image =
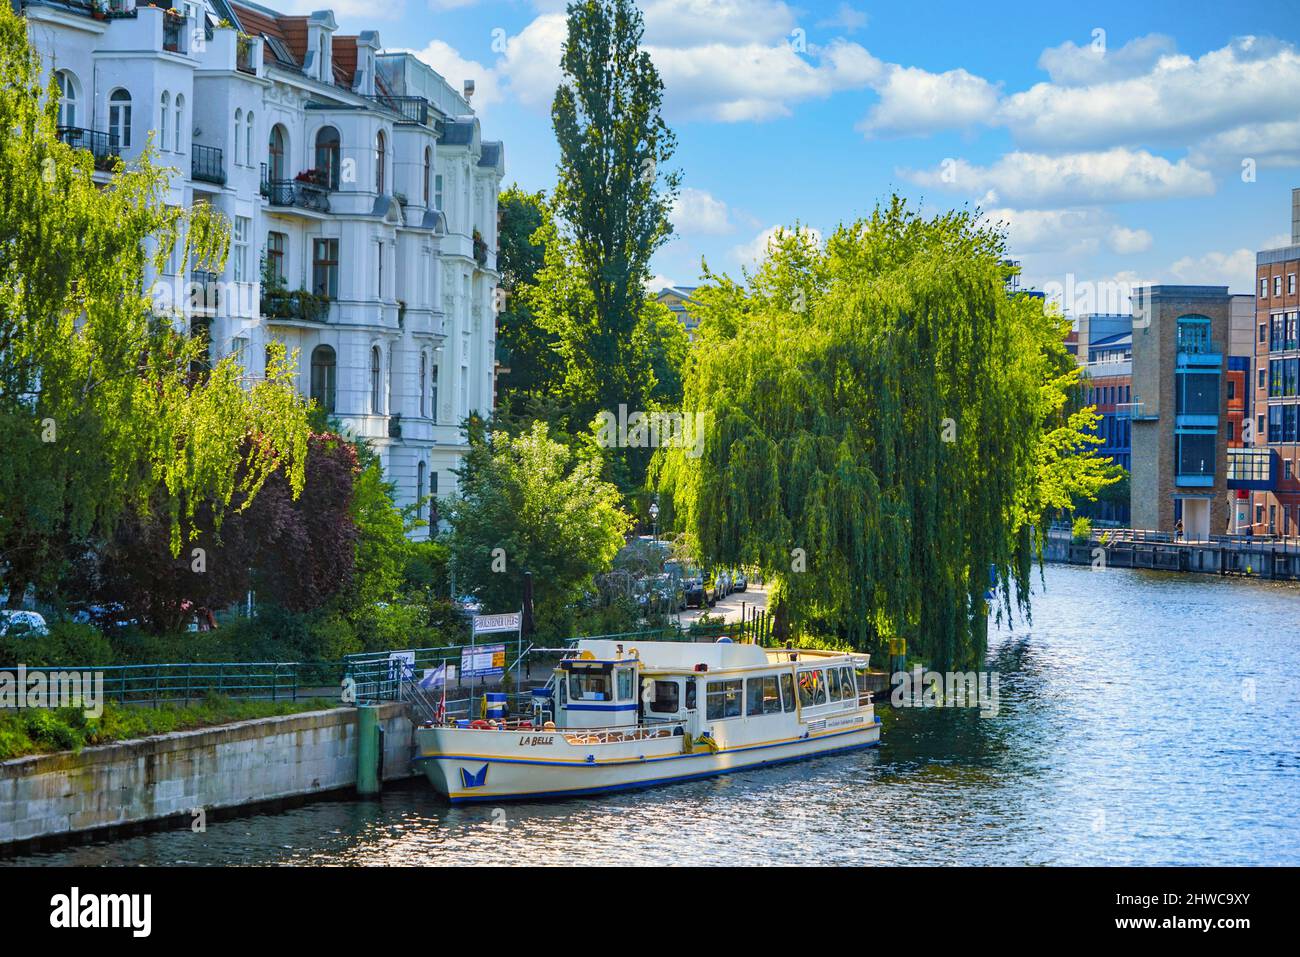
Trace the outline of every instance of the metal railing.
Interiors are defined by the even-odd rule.
[[[272,206],[304,208],[321,212],[330,212],[329,189],[316,184],[300,180],[269,180],[263,181],[262,190]]]
[[[95,159],[96,165],[102,168],[117,160],[120,151],[117,135],[109,132],[70,126],[59,126],[57,130],[57,137],[65,144],[75,149],[83,149],[89,151]]]
[[[29,666],[28,673],[40,671],[50,676],[65,672],[103,676],[104,700],[125,704],[189,703],[213,694],[249,700],[298,701],[301,662],[216,662],[102,666]],[[0,666],[0,674],[16,675],[16,666]]]
[[[202,181],[221,185],[226,182],[222,149],[198,144],[191,144],[191,178]]]
[[[380,94],[366,96],[370,101],[399,115],[403,118],[403,122],[425,125],[428,121],[429,111],[429,102],[422,97],[412,96],[396,96]]]

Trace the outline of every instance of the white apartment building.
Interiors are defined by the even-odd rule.
[[[289,17],[252,3],[208,0],[143,5],[131,0],[16,0],[44,66],[61,90],[60,133],[65,142],[94,151],[105,183],[114,155],[130,162],[152,141],[158,163],[174,168],[164,202],[183,207],[208,202],[232,223],[232,244],[223,276],[200,273],[174,250],[162,286],[176,290],[176,322],[207,330],[213,357],[236,353],[251,380],[264,375],[268,343],[279,341],[298,357],[297,386],[336,418],[340,429],[365,437],[380,457],[402,505],[454,490],[456,468],[466,448],[460,426],[467,414],[491,412],[494,396],[497,197],[504,170],[502,143],[483,141],[468,98],[410,53],[384,53],[377,32],[342,37],[331,11]],[[191,296],[196,282],[211,294]]]

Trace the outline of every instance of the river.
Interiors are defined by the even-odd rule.
[[[448,808],[420,781],[388,787],[380,801],[320,800],[295,809],[210,823],[205,833],[174,830],[0,860],[0,865],[313,864],[985,864],[1225,865],[1300,864],[1300,633],[1300,585],[1067,566],[1049,566],[1033,600],[1033,621],[992,632],[989,665],[999,677],[998,715],[982,717],[977,709],[880,708],[885,731],[881,748],[642,792],[543,803]]]

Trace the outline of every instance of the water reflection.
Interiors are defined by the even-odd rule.
[[[1205,578],[1178,578],[1133,571],[1050,567],[1045,591],[1035,596],[1033,623],[991,635],[989,662],[999,675],[999,714],[985,719],[974,709],[883,709],[884,735],[882,748],[642,792],[556,802],[450,808],[420,782],[388,789],[378,801],[329,800],[288,811],[212,823],[204,835],[179,830],[0,862],[86,864],[583,864],[607,862],[664,865],[687,863],[1022,864],[1298,864],[1300,843],[1295,822],[1300,811],[1300,642],[1292,635],[1300,594],[1297,586]]]

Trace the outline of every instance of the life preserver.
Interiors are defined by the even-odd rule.
[[[592,651],[588,650],[583,650],[579,656],[580,660],[594,660],[596,656]]]
[[[476,719],[470,723],[470,729],[487,729],[491,727],[488,721],[481,719]]]
[[[639,660],[639,652],[637,648],[633,647],[629,648],[627,654],[632,658]]]

